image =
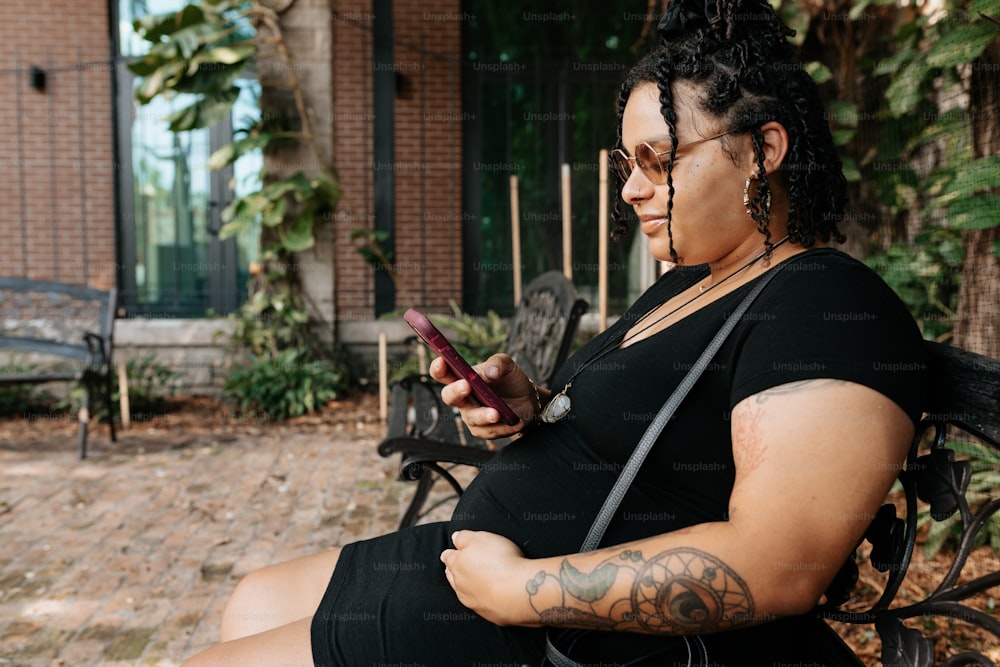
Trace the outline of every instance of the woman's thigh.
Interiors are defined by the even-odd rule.
[[[274,667],[278,665],[285,667],[315,667],[312,654],[310,635],[310,619],[307,618],[258,634],[219,644],[191,658],[181,667]]]
[[[221,640],[225,642],[265,632],[313,616],[325,592],[340,555],[340,548],[331,550],[266,567],[247,575],[237,586],[224,612],[221,627]]]

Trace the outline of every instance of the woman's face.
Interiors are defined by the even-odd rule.
[[[688,102],[694,94],[690,85],[675,85],[675,101],[678,147],[672,171],[674,189],[671,230],[678,263],[686,265],[725,263],[730,256],[741,256],[749,247],[759,247],[762,237],[743,206],[743,190],[746,178],[755,172],[752,146],[748,135],[729,135],[725,138],[693,143],[726,131],[719,122],[704,115]],[[643,83],[634,89],[625,107],[622,128],[622,139],[626,154],[633,156],[637,145],[647,143],[657,152],[668,151],[661,158],[665,169],[669,159],[670,131],[661,114],[658,87],[652,83]],[[623,186],[621,195],[624,201],[633,207],[641,223],[641,231],[649,237],[651,254],[658,259],[672,261],[666,218],[669,198],[668,184],[655,185],[636,167]],[[735,161],[723,148],[723,139],[739,158]]]

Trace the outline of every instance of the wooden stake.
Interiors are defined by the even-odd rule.
[[[424,375],[428,373],[428,368],[427,353],[425,345],[418,343],[417,347],[418,369],[420,374]]]
[[[598,259],[598,268],[599,272],[598,281],[599,320],[600,332],[607,328],[607,314],[608,306],[607,301],[608,279],[608,152],[605,148],[599,152],[599,189],[598,234],[599,238]]]
[[[514,291],[513,295],[515,308],[519,305],[521,298],[522,283],[521,268],[521,254],[519,200],[518,195],[518,179],[516,175],[511,175],[509,180],[511,215],[511,230]]]
[[[387,339],[384,331],[380,331],[378,335],[378,370],[379,392],[379,411],[380,419],[385,422],[388,416],[388,393],[387,378],[388,374],[387,365]]]
[[[130,428],[130,404],[127,373],[127,365],[123,363],[119,363],[117,368],[121,419],[122,427],[126,429]]]
[[[571,211],[570,165],[564,162],[561,169],[562,193],[563,262],[563,271],[565,276],[568,280],[572,280],[573,276],[572,265],[572,246]]]

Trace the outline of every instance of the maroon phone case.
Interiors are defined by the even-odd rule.
[[[495,408],[500,414],[501,420],[508,425],[515,425],[520,419],[509,407],[472,368],[470,364],[464,359],[441,332],[431,323],[429,319],[417,310],[410,308],[404,313],[403,318],[432,349],[442,357],[455,374],[469,381],[473,395],[484,406]]]

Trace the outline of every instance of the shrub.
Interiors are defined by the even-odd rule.
[[[22,416],[50,410],[55,399],[51,394],[31,384],[0,385],[0,416]],[[30,372],[37,370],[33,365],[27,365],[16,362],[11,362],[3,367],[3,371],[15,374]]]
[[[232,403],[237,411],[274,419],[284,419],[305,414],[315,410],[346,392],[348,383],[346,373],[327,360],[311,358],[305,349],[284,349],[272,356],[251,356],[248,361],[232,370],[224,385],[225,397]]]
[[[450,341],[462,355],[473,364],[503,350],[508,336],[509,328],[495,311],[489,311],[485,318],[477,318],[462,311],[453,300],[451,304],[452,316],[430,314],[429,317],[437,327],[450,329],[456,332],[457,339]]]
[[[132,359],[126,362],[126,373],[128,378],[129,408],[134,420],[143,415],[149,415],[165,412],[175,391],[173,384],[179,374],[156,361],[152,352],[137,359]],[[113,390],[112,397],[113,405],[119,405],[120,393],[117,374],[113,378]]]

